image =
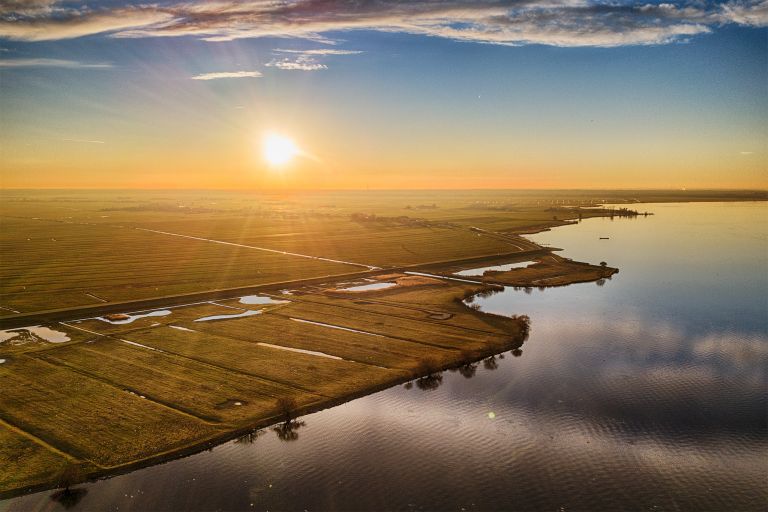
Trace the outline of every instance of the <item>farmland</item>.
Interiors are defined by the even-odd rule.
[[[76,465],[85,477],[92,477],[170,457],[306,411],[326,407],[349,398],[517,348],[527,339],[528,318],[507,318],[477,313],[460,301],[485,287],[460,283],[388,275],[392,288],[367,292],[299,290],[289,296],[261,297],[257,305],[246,299],[188,305],[126,320],[110,320],[104,317],[70,321],[48,326],[73,337],[61,343],[50,343],[22,329],[5,332],[17,335],[0,345],[0,386],[0,433],[6,441],[2,453],[5,470],[0,473],[0,496],[37,486],[55,485],[63,469]]]
[[[574,208],[612,202],[632,203],[642,200],[729,200],[756,198],[753,193],[564,192],[335,192],[271,195],[218,192],[122,191],[4,191],[0,208],[0,311],[8,315],[167,296],[199,291],[337,275],[378,267],[400,267],[528,251],[537,247],[516,235],[562,225],[587,217],[613,215],[606,210]]]
[[[512,318],[485,314],[468,307],[476,293],[492,293],[503,286],[544,287],[609,278],[619,270],[596,262],[572,262],[520,235],[573,223],[595,216],[633,218],[643,213],[638,201],[756,199],[750,194],[599,192],[323,193],[275,196],[218,192],[117,192],[5,191],[0,212],[0,303],[0,411],[0,497],[56,485],[73,466],[82,479],[108,475],[196,451],[253,430],[403,382],[426,379],[445,369],[459,367],[522,346],[530,326],[524,310]],[[478,267],[482,270],[468,278],[459,276]],[[605,202],[622,203],[619,207],[598,207]]]

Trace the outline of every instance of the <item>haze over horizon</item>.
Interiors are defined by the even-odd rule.
[[[532,189],[768,189],[768,1],[692,2],[526,2],[445,0],[436,2],[205,1],[161,1],[150,5],[127,1],[0,0],[0,188],[392,189],[521,188]]]

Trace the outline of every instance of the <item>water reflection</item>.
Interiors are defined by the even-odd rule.
[[[443,378],[442,373],[432,374],[424,376],[416,380],[416,386],[420,389],[425,391],[429,391],[436,390],[442,384]]]
[[[79,464],[71,463],[65,466],[58,477],[58,483],[61,488],[50,495],[50,500],[58,503],[66,509],[74,508],[88,493],[87,489],[81,488],[74,488],[73,486],[81,482],[85,479],[85,473]]]
[[[465,378],[469,379],[475,376],[477,369],[477,363],[469,363],[471,364],[466,364],[459,367],[451,371],[458,371],[460,375],[461,375]]]
[[[450,369],[451,372],[458,372],[463,378],[470,379],[476,375],[479,364],[477,361],[473,363],[469,363]],[[504,354],[500,353],[489,357],[482,360],[483,367],[485,370],[492,371],[496,370],[499,366],[499,360],[505,359]],[[522,354],[522,350],[516,347],[509,352],[518,357]]]
[[[466,379],[471,379],[476,376],[480,363],[482,363],[483,368],[488,371],[494,371],[498,369],[500,365],[500,361],[505,359],[504,353],[498,353],[485,358],[481,361],[467,362],[445,370],[451,373],[457,373]],[[443,374],[446,372],[432,372],[415,380],[404,384],[405,389],[412,389],[415,381],[416,386],[421,390],[432,391],[439,388],[443,381]],[[521,333],[517,337],[510,352],[514,356],[519,358],[522,354],[521,347],[529,335],[529,322],[526,321]]]
[[[306,421],[290,420],[272,427],[272,430],[280,441],[288,442],[297,441],[299,437],[298,430],[306,425]]]
[[[720,332],[710,327],[702,332],[702,327],[638,314],[601,315],[564,309],[557,313],[558,321],[542,322],[537,331],[538,337],[550,340],[551,345],[533,362],[537,366],[535,381],[552,383],[560,401],[536,422],[565,429],[559,418],[576,419],[598,432],[605,430],[632,443],[648,437],[703,446],[709,443],[723,443],[735,448],[756,439],[768,429],[768,420],[765,415],[768,401],[764,392],[768,365],[768,334],[733,328]],[[530,391],[510,399],[510,403],[525,409],[541,408],[542,394]],[[496,304],[505,299],[510,309],[518,300],[514,290],[493,297]],[[561,297],[571,294],[563,290],[552,294]],[[516,348],[511,354],[518,357],[522,352]],[[569,346],[578,346],[580,350],[564,350]]]
[[[69,488],[57,491],[50,495],[51,500],[61,505],[65,509],[69,510],[77,506],[80,502],[88,493],[87,489],[79,488]]]
[[[244,445],[252,444],[259,438],[263,436],[266,432],[262,429],[257,429],[246,434],[234,440],[234,443],[239,444],[246,444]]]

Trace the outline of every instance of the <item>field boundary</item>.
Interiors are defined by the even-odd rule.
[[[294,287],[300,287],[320,284],[333,280],[354,279],[437,266],[466,264],[504,258],[533,256],[551,252],[551,248],[541,248],[536,250],[507,252],[453,260],[435,261],[395,267],[385,267],[380,269],[319,276],[312,278],[273,282],[247,286],[212,290],[129,301],[116,302],[9,315],[0,317],[0,330],[19,328],[28,326],[90,318],[112,313],[136,312],[163,307],[176,307],[192,303],[234,298],[245,295],[263,293]]]

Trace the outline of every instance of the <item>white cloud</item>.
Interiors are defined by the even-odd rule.
[[[237,71],[235,72],[214,72],[201,74],[191,77],[192,80],[204,80],[204,81],[217,79],[240,78],[258,78],[262,76],[262,73],[258,71]]]
[[[326,65],[319,63],[312,59],[300,59],[275,59],[265,64],[266,66],[286,70],[314,71],[327,69]]]
[[[285,70],[314,71],[328,69],[327,65],[320,63],[317,59],[325,56],[354,55],[363,53],[363,51],[320,48],[322,49],[275,49],[274,52],[278,53],[295,55],[295,57],[274,59],[265,65],[269,67],[274,67]]]
[[[722,13],[723,21],[758,27],[763,27],[768,26],[768,1],[764,0],[759,2],[753,2],[735,1],[726,3],[722,7]]]
[[[0,68],[23,68],[46,67],[69,68],[73,69],[106,68],[111,68],[113,65],[106,63],[84,63],[76,61],[59,59],[37,58],[27,58],[25,59],[0,59]]]

